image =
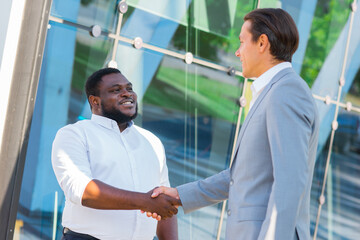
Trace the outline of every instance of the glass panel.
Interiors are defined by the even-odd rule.
[[[342,90],[342,102],[346,102],[345,103],[349,102],[355,107],[360,108],[360,62],[359,60],[358,66],[359,66],[357,71],[353,68],[348,68],[346,80],[345,84]],[[353,65],[353,62],[349,62],[350,65]],[[360,44],[358,44],[359,48],[359,52],[360,50]]]
[[[228,166],[239,106],[238,99],[241,93],[242,79],[230,77],[226,73],[200,66],[186,64],[181,60],[145,49],[138,50],[125,43],[119,43],[117,61],[122,71],[134,85],[135,90],[139,96],[139,116],[136,123],[153,132],[163,141],[167,153],[170,179],[173,186],[209,176],[222,170]],[[51,144],[57,130],[65,125],[90,116],[89,110],[83,88],[86,77],[108,61],[112,40],[91,37],[83,30],[77,32],[75,28],[52,22],[48,35],[47,42],[31,132],[30,140],[23,181],[18,219],[19,224],[23,223],[21,236],[32,236],[36,239],[51,238],[54,224],[59,239],[61,232],[61,213],[64,206],[64,196],[53,175],[50,160]],[[181,239],[196,238],[211,238],[216,235],[221,205],[207,208],[187,216],[179,215],[179,226]],[[54,216],[55,192],[58,192],[57,202],[58,218],[55,223]],[[35,172],[32,166],[36,166]]]
[[[226,168],[229,164],[239,107],[237,101],[241,92],[238,79],[227,76],[225,73],[200,66],[192,65],[187,65],[181,60],[165,56],[144,95],[143,104],[143,127],[156,134],[162,141],[166,150],[170,180],[173,186],[208,177]],[[222,204],[208,207],[184,216],[182,210],[178,216],[180,239],[212,239],[216,236]]]
[[[339,126],[335,133],[333,147],[333,151],[331,157],[331,163],[329,167],[325,193],[326,201],[322,209],[318,233],[318,239],[360,239],[359,227],[360,217],[360,207],[359,203],[360,195],[360,182],[358,178],[360,171],[360,113],[342,111],[339,112],[338,119]],[[327,150],[321,153],[321,157],[317,163],[313,186],[313,208],[319,204],[314,200],[319,197],[324,173]],[[313,214],[317,212],[314,208]]]
[[[178,28],[182,28],[182,34],[175,38],[179,41],[186,42],[187,40],[187,27],[182,24],[182,19],[187,19],[187,9],[190,3],[186,1],[178,1],[170,4],[170,1],[163,1],[157,4],[152,1],[141,1],[142,4],[137,8],[133,6],[129,6],[128,11],[123,16],[121,31],[121,35],[132,39],[138,37],[142,38],[143,42],[151,44],[155,46],[172,50],[178,50],[181,52],[186,52],[185,49],[179,49],[171,43]],[[145,2],[149,2],[152,7],[144,8]],[[173,13],[172,17],[167,17]],[[167,6],[171,5],[171,7]]]
[[[148,3],[145,4],[146,1],[130,1],[129,11],[125,14],[122,27],[121,34],[129,38],[141,37],[144,42],[157,46],[183,53],[187,52],[191,52],[197,57],[225,66],[237,66],[239,61],[234,54],[239,45],[238,36],[240,32],[244,15],[253,8],[253,1],[245,0],[231,1],[178,1],[175,3],[171,1],[171,9],[168,5],[170,1],[161,1],[161,4]],[[173,9],[177,9],[177,13],[173,14]]]
[[[234,66],[239,70],[240,61],[234,54],[239,46],[239,41],[238,37],[243,23],[243,18],[247,12],[251,11],[254,7],[254,1],[245,0],[215,1],[207,1],[195,1],[192,6],[193,10],[189,11],[189,14],[193,20],[189,23],[191,27],[189,30],[189,41],[188,43],[189,49],[196,56],[224,66]]]
[[[360,189],[360,184],[357,179],[360,172],[359,162],[360,156],[360,113],[356,112],[348,112],[344,109],[340,109],[337,120],[339,125],[334,136],[333,147],[326,185],[326,201],[321,211],[318,233],[318,239],[359,239],[360,235],[359,228],[359,214],[360,210],[358,202]],[[359,44],[359,32],[356,21],[359,16],[355,16],[351,37],[345,74],[345,84],[342,89],[342,102],[350,102],[355,106],[360,106],[359,95],[359,61],[357,57],[360,51]],[[326,131],[320,131],[319,147],[323,145],[320,144],[321,137],[327,136],[327,140],[318,160],[315,172],[312,193],[312,231],[314,230],[316,215],[318,207],[318,198],[320,194],[322,185],[326,157],[329,145],[330,127],[332,119],[334,115],[334,106],[330,106],[328,113],[323,117],[322,128],[325,123],[328,126]],[[321,107],[320,112],[324,112],[324,107]]]
[[[126,0],[127,4],[133,8],[141,9],[148,12],[163,18],[173,20],[171,21],[180,22],[186,22],[187,16],[183,14],[185,14],[187,10],[187,9],[192,1],[190,0],[156,0],[150,1],[142,0],[144,1],[138,0]]]
[[[115,32],[117,21],[118,14],[117,5],[117,0],[111,0],[107,1],[99,0],[53,0],[52,4],[51,15],[65,20],[83,25],[89,27],[93,25],[100,25],[103,31]]]
[[[83,89],[84,81],[88,75],[96,69],[103,67],[112,42],[103,37],[95,38],[90,37],[87,32],[61,24],[51,22],[51,27],[48,32],[43,62],[31,128],[20,197],[19,207],[17,215],[17,225],[21,226],[20,239],[51,239],[56,229],[56,239],[60,239],[62,233],[61,218],[61,213],[64,206],[64,195],[57,182],[51,166],[51,148],[52,142],[58,129],[67,124],[76,121],[87,101]],[[54,214],[54,208],[59,214]]]
[[[319,207],[319,198],[321,194],[325,168],[326,164],[326,159],[328,152],[328,145],[327,145],[322,148],[318,149],[317,157],[314,169],[313,181],[312,186],[311,192],[310,209],[310,223],[311,235],[313,236],[316,224],[317,214]],[[323,239],[322,236],[325,236],[322,229],[326,227],[326,223],[322,220],[320,223],[318,228],[317,239]],[[322,211],[324,211],[324,207],[323,205]]]
[[[145,49],[138,50],[126,43],[120,43],[116,55],[119,68],[133,84],[139,100],[139,115],[135,122],[159,136],[166,149],[170,180],[173,186],[208,177],[224,169],[229,165],[239,108],[238,99],[242,92],[244,79],[231,77],[224,72],[194,64],[188,65],[181,60]],[[51,144],[57,130],[64,125],[91,116],[83,88],[86,78],[94,71],[105,66],[110,59],[113,41],[104,37],[93,38],[85,31],[50,21],[51,27],[48,34],[26,160],[16,225],[22,239],[50,239],[53,235],[55,225],[57,240],[61,234],[61,213],[64,206],[64,198],[51,169],[50,158]],[[255,7],[257,1],[242,0],[212,1],[199,0],[195,1],[150,1],[128,0],[129,8],[123,19],[121,35],[131,38],[141,36],[146,43],[184,53],[190,50],[196,57],[225,66],[236,66],[240,62],[233,54],[239,45],[238,38],[244,15]],[[293,65],[309,84],[315,94],[336,99],[346,42],[350,1],[320,0],[263,0],[260,7],[282,7],[292,15],[299,28],[300,36],[299,50],[294,56]],[[359,113],[339,111],[339,128],[336,132],[326,191],[326,201],[321,215],[318,239],[360,239],[358,231],[359,213],[358,200],[359,184],[357,180],[359,173]],[[105,30],[114,32],[118,15],[115,1],[84,0],[80,1],[54,0],[51,15],[87,26],[98,24]],[[317,100],[321,123],[318,155],[315,169],[311,199],[311,227],[313,232],[315,224],[319,195],[321,190],[330,133],[335,109],[333,104],[327,105]],[[215,239],[222,205],[218,204],[185,216],[180,209],[179,218],[179,239]],[[359,59],[360,52],[358,18],[355,18],[345,75],[346,80],[342,95],[342,102],[351,101],[354,106],[360,106],[359,95]],[[249,108],[245,108],[241,115],[243,121]],[[251,92],[245,94],[248,104],[251,99]],[[225,223],[221,234],[224,239]],[[308,9],[313,6],[313,12]]]
[[[328,95],[334,99],[337,99],[337,89],[342,67],[348,31],[349,29],[348,19],[350,11],[349,5],[350,7],[351,0],[342,1],[330,0],[322,0],[317,2],[309,37],[301,71],[301,75],[312,88],[314,93],[321,96]]]

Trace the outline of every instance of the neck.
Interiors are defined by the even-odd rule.
[[[118,126],[120,130],[120,132],[122,132],[127,128],[128,124],[127,122],[123,123],[118,123]]]
[[[281,61],[273,59],[270,61],[269,61],[265,64],[263,66],[259,72],[258,76],[257,77],[261,76],[264,73],[273,67],[285,61]]]

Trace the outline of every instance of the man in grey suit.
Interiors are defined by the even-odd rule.
[[[177,197],[180,201],[185,213],[228,199],[228,217],[226,227],[226,239],[241,239],[245,240],[264,239],[290,240],[295,239],[310,239],[310,220],[309,216],[310,194],[317,144],[319,124],[316,106],[310,90],[302,78],[294,72],[291,66],[291,59],[298,46],[299,37],[295,23],[289,14],[281,9],[256,9],[245,16],[240,35],[240,46],[236,53],[242,63],[243,76],[247,78],[256,78],[252,86],[253,97],[250,106],[250,110],[241,128],[236,147],[236,153],[231,167],[209,178],[173,188],[160,187],[154,191],[153,198],[162,193]],[[153,217],[161,218],[154,213]]]

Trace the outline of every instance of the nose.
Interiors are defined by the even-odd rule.
[[[120,94],[122,98],[123,97],[130,97],[131,96],[131,92],[126,89],[123,89]]]
[[[238,57],[240,57],[240,50],[239,52],[240,49],[241,48],[237,49],[236,53],[235,51],[235,56]]]

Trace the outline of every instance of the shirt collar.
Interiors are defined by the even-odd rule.
[[[109,118],[102,116],[94,114],[92,114],[91,119],[91,121],[93,121],[100,125],[105,127],[109,129],[119,129],[117,122]],[[127,126],[128,128],[132,126],[133,125],[133,121],[129,121]]]
[[[290,62],[283,62],[281,63],[276,65],[271,68],[265,72],[259,77],[255,80],[251,86],[251,89],[253,93],[257,93],[263,89],[271,80],[277,73],[286,68],[291,68],[292,66]]]

